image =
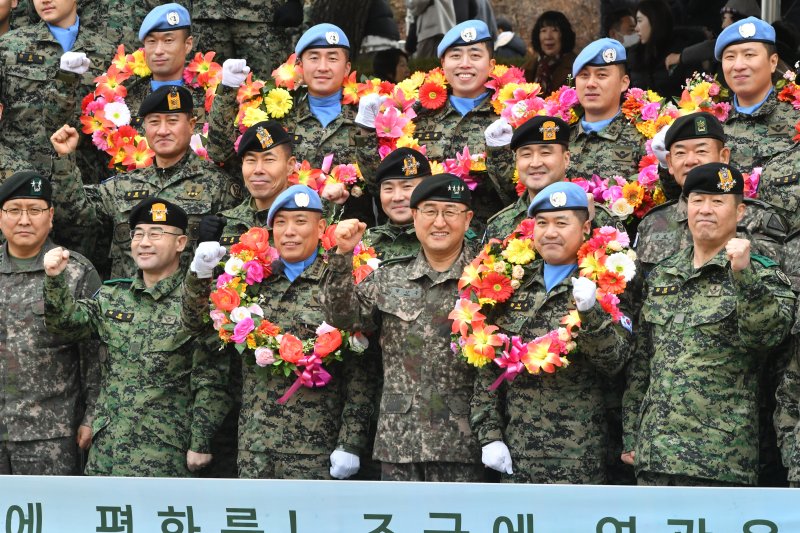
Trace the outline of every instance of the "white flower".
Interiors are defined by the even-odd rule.
[[[632,260],[635,261],[637,258],[638,257],[635,251],[631,249],[630,249],[626,251],[627,256]]]
[[[196,152],[198,148],[204,148],[202,139],[200,135],[201,134],[193,134],[190,139],[190,147],[192,150]]]
[[[111,102],[106,104],[103,110],[106,118],[112,122],[117,128],[130,124],[131,115],[130,111],[125,103],[117,102]]]
[[[252,315],[256,315],[262,318],[264,317],[264,313],[262,308],[259,305],[255,304],[251,304],[247,309]]]
[[[363,190],[358,186],[353,186],[350,191],[351,196],[355,197],[353,198],[358,198],[362,196],[363,194]]]
[[[605,265],[607,269],[623,276],[626,282],[628,282],[634,277],[636,270],[635,263],[624,253],[614,253],[607,257]]]
[[[274,363],[275,361],[274,353],[271,349],[264,347],[260,347],[255,350],[255,360],[258,365],[262,367],[265,367]]]
[[[521,280],[524,276],[524,268],[520,265],[515,265],[512,270],[512,278],[515,280]]]
[[[494,268],[493,268],[495,272],[500,274],[504,274],[506,270],[506,263],[503,261],[498,261],[494,264]]]
[[[517,290],[521,286],[520,281],[516,279],[512,279],[510,285],[513,290]]]
[[[251,312],[247,308],[243,307],[237,307],[231,311],[230,315],[233,322],[237,323],[247,318],[251,318]]]
[[[316,329],[316,335],[319,336],[336,330],[337,329],[323,321],[320,326]]]
[[[377,258],[371,258],[367,260],[366,264],[371,268],[374,270],[378,268],[381,262],[381,260]]]
[[[225,265],[225,272],[231,276],[235,276],[240,275],[244,261],[236,257],[232,257],[228,259]]]
[[[354,352],[358,353],[362,353],[367,349],[369,345],[369,341],[366,336],[359,332],[357,332],[349,336],[349,341],[350,347]]]
[[[612,204],[611,209],[612,213],[619,218],[625,218],[629,216],[633,213],[634,209],[624,198],[619,198]]]

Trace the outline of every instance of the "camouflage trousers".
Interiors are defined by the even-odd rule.
[[[52,439],[25,441],[3,441],[0,445],[0,475],[78,475],[78,448],[74,436]]]
[[[85,475],[100,476],[143,477],[195,477],[188,469],[186,463],[186,452],[165,442],[155,435],[147,431],[135,434],[130,432],[116,431],[110,425],[95,434],[85,471]]]
[[[283,28],[276,28],[265,22],[252,22],[232,20],[211,20],[199,19],[192,22],[192,31],[195,42],[195,49],[203,52],[216,51],[215,61],[222,65],[225,59],[236,58],[244,58],[254,74],[254,79],[268,79],[272,71],[285,61],[293,51],[293,39],[290,32]]]
[[[739,487],[748,486],[740,484],[677,474],[668,474],[649,472],[640,472],[637,477],[637,484],[643,486],[677,486],[700,487]]]
[[[513,475],[502,474],[501,481],[505,483],[544,484],[606,484],[606,466],[605,456],[594,458],[588,458],[581,460],[558,458],[537,458],[514,457],[512,463]]]
[[[382,467],[381,481],[416,481],[439,482],[481,482],[485,481],[484,467],[480,464],[475,464],[440,462],[404,463],[389,463],[383,462]]]
[[[239,478],[246,479],[294,479],[317,480],[330,480],[330,454],[290,454],[271,452],[255,452],[239,449],[237,462],[238,464]]]

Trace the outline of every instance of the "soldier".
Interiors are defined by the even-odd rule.
[[[343,363],[328,367],[333,378],[326,386],[319,388],[302,387],[284,404],[276,400],[290,387],[296,376],[270,375],[266,377],[252,365],[243,365],[242,407],[239,422],[239,478],[268,478],[345,479],[359,470],[359,455],[367,446],[372,380],[368,372],[369,361],[355,360],[353,354],[347,352]],[[273,239],[280,257],[274,264],[272,276],[261,284],[258,290],[265,302],[265,318],[302,339],[314,338],[316,330],[325,319],[318,297],[319,287],[326,265],[318,249],[326,224],[322,216],[322,203],[317,193],[305,185],[294,185],[285,190],[275,199],[268,213],[267,224],[273,231]],[[186,283],[195,297],[184,304],[207,312],[212,271],[226,250],[214,242],[204,242],[197,250]],[[198,312],[193,309],[183,315],[197,316]],[[352,265],[349,276],[352,281]]]
[[[521,376],[492,393],[488,389],[501,373],[495,365],[488,365],[480,371],[475,382],[470,421],[473,429],[483,447],[483,464],[505,474],[502,479],[508,482],[605,484],[608,439],[605,398],[608,379],[620,372],[631,355],[630,319],[622,318],[629,331],[613,323],[596,302],[596,284],[589,279],[577,276],[577,254],[591,228],[587,198],[583,189],[572,183],[559,182],[544,187],[533,199],[528,212],[536,221],[534,244],[542,259],[535,262],[521,283],[523,287],[511,302],[499,308],[493,316],[495,322],[505,334],[531,340],[559,327],[562,318],[576,308],[581,318],[581,327],[577,339],[578,352],[570,357],[572,363],[553,374]]]
[[[6,149],[25,153],[26,168],[35,170],[46,177],[51,174],[50,159],[54,153],[47,140],[51,132],[62,124],[79,122],[81,98],[94,89],[94,79],[105,70],[105,61],[113,56],[113,46],[101,37],[81,27],[77,12],[76,0],[33,0],[42,22],[16,29],[4,35],[0,43],[0,144]],[[97,150],[84,138],[85,149],[81,149],[81,164],[88,176],[95,177]]]
[[[45,255],[44,266],[48,277],[44,284],[45,318],[49,331],[82,339],[97,336],[109,347],[108,359],[102,362],[102,381],[96,417],[92,426],[94,440],[86,470],[88,475],[168,477],[188,477],[211,461],[210,441],[229,407],[226,389],[227,359],[211,351],[193,350],[195,340],[180,326],[181,282],[184,276],[179,266],[181,253],[189,242],[185,233],[188,223],[187,214],[178,206],[164,199],[153,197],[142,201],[130,212],[131,250],[139,270],[135,279],[115,280],[104,285],[94,298],[77,300],[68,292],[63,272],[69,263],[70,252],[55,247]]]
[[[774,155],[787,151],[793,144],[792,137],[795,133],[794,125],[797,121],[797,113],[789,103],[778,102],[772,82],[772,75],[777,66],[778,56],[775,44],[775,30],[769,23],[754,17],[748,17],[732,24],[724,29],[717,38],[714,51],[716,59],[721,62],[725,80],[734,95],[731,112],[724,126],[728,144],[731,148],[731,162],[746,172],[750,172],[753,168],[762,166]]]
[[[579,101],[584,113],[577,127],[573,128],[570,139],[571,173],[574,177],[582,176],[589,179],[594,173],[606,179],[616,175],[629,176],[638,173],[638,162],[644,154],[644,139],[634,126],[630,124],[621,111],[621,95],[629,88],[630,79],[627,73],[627,58],[625,48],[618,41],[608,38],[603,38],[589,44],[578,55],[573,64],[572,72]]]
[[[56,222],[74,233],[97,236],[98,240],[111,236],[111,276],[115,278],[135,276],[136,269],[130,249],[130,228],[127,221],[133,207],[144,198],[158,196],[178,203],[189,217],[187,256],[196,245],[198,226],[202,217],[235,205],[242,199],[240,186],[233,182],[213,164],[196,157],[192,152],[189,145],[196,119],[192,115],[193,104],[190,93],[183,87],[168,86],[160,88],[147,97],[138,112],[145,118],[144,126],[148,143],[155,152],[154,165],[113,177],[98,185],[81,186],[81,177],[75,166],[73,153],[78,141],[78,132],[67,124],[52,135],[51,142],[59,156],[53,160],[53,180],[57,184],[55,202],[64,212]]]
[[[515,155],[515,162],[520,181],[526,189],[516,202],[510,205],[489,219],[484,239],[485,242],[492,238],[503,239],[512,233],[528,215],[528,206],[535,196],[547,185],[566,180],[566,171],[570,164],[569,140],[570,136],[570,126],[559,117],[535,116],[516,129],[510,141],[510,147]],[[591,205],[590,212],[593,226],[617,226],[622,229],[621,223],[603,206]]]
[[[624,400],[626,462],[635,465],[639,485],[755,485],[758,475],[758,384],[760,367],[770,349],[781,343],[791,328],[795,298],[788,279],[773,260],[751,253],[749,240],[736,238],[736,225],[744,216],[742,173],[724,163],[711,163],[695,167],[687,175],[682,190],[687,202],[692,245],[656,265],[647,278],[636,353],[630,365],[628,386]]]
[[[417,255],[385,262],[358,285],[354,285],[352,275],[352,252],[366,228],[364,223],[352,219],[339,222],[336,231],[337,251],[330,257],[330,266],[323,283],[322,300],[329,323],[344,329],[377,333],[383,354],[383,389],[373,458],[382,462],[382,480],[411,481],[479,481],[483,479],[479,446],[469,428],[469,400],[475,375],[474,369],[450,350],[450,321],[447,317],[458,294],[458,280],[473,254],[463,240],[474,212],[470,208],[471,194],[462,180],[450,174],[439,174],[427,178],[414,189],[410,201],[416,234],[422,245]]]
[[[0,287],[6,299],[1,316],[4,334],[0,350],[0,372],[4,383],[0,393],[0,474],[29,475],[72,475],[78,473],[78,448],[85,451],[90,445],[99,377],[95,343],[77,343],[70,334],[58,335],[49,333],[44,326],[42,292],[45,279],[43,261],[45,253],[56,246],[47,238],[52,226],[51,184],[36,172],[24,171],[13,175],[0,188],[0,229],[6,240],[0,251]],[[88,298],[100,287],[100,278],[92,265],[83,257],[75,254],[75,260],[68,265],[65,274],[65,291],[79,298]]]

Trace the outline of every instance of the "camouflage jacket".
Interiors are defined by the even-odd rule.
[[[45,319],[50,332],[81,339],[97,336],[108,346],[109,354],[107,360],[101,362],[102,382],[92,434],[113,423],[118,430],[136,434],[146,430],[167,444],[182,450],[210,453],[210,441],[230,408],[227,392],[228,359],[204,350],[195,350],[195,340],[180,325],[182,274],[180,270],[149,288],[145,287],[141,277],[105,285],[93,299],[75,300],[68,291],[63,275],[48,277],[44,285]]]
[[[284,4],[287,0],[247,0],[243,2],[229,3],[212,0],[192,0],[191,5],[192,20],[234,20],[254,22],[272,22],[274,18],[276,9]]]
[[[596,304],[588,311],[580,313],[582,325],[576,341],[579,351],[569,357],[571,364],[553,374],[530,375],[524,371],[511,383],[505,383],[495,392],[487,390],[502,372],[495,364],[488,364],[478,372],[471,404],[471,424],[482,446],[499,439],[508,443],[512,457],[537,458],[541,457],[585,462],[588,478],[603,478],[608,437],[604,393],[610,379],[621,371],[632,353],[632,335],[621,326],[612,322],[611,317]],[[561,319],[575,308],[570,275],[547,293],[543,276],[544,261],[538,260],[531,264],[522,285],[508,302],[497,308],[490,319],[503,333],[530,341],[558,327]]]
[[[29,169],[30,165],[24,160],[11,148],[0,144],[0,184],[2,183],[13,174],[19,171]]]
[[[252,197],[248,197],[239,205],[231,209],[219,212],[219,216],[225,217],[226,223],[220,241],[221,245],[227,247],[239,242],[239,237],[253,227],[266,227],[268,209],[258,211],[255,205],[255,201]],[[270,232],[270,240],[272,240],[272,235]]]
[[[6,243],[0,250],[0,288],[6,302],[0,308],[0,320],[3,330],[0,346],[0,375],[4,386],[0,390],[0,428],[4,427],[9,441],[41,440],[73,436],[79,424],[92,426],[99,383],[98,344],[94,342],[75,342],[68,337],[48,332],[45,326],[43,292],[45,277],[43,262],[44,253],[56,246],[48,239],[32,265],[22,269],[11,260]],[[80,255],[73,253],[65,273],[65,290],[79,298],[88,298],[101,286],[100,278],[92,265]]]
[[[145,17],[152,9],[165,2],[154,0],[125,0],[110,2],[103,0],[80,0],[79,9],[82,25],[107,39],[114,45],[124,44],[129,53],[141,46],[138,36],[138,28]],[[135,114],[135,108],[131,110]]]
[[[367,448],[368,431],[376,376],[372,366],[376,362],[345,350],[344,361],[325,366],[333,377],[328,385],[321,388],[301,387],[284,406],[276,402],[291,386],[297,376],[276,376],[258,371],[255,365],[243,364],[242,406],[239,421],[239,449],[260,452],[266,451],[289,454],[326,454],[338,447],[357,454]],[[324,258],[320,256],[292,283],[283,274],[274,275],[262,282],[258,290],[265,300],[265,317],[280,327],[283,332],[289,332],[302,339],[311,339],[324,318],[319,298],[319,284],[325,270]],[[191,315],[196,325],[204,309],[207,316],[211,280],[198,280],[191,272],[186,278],[187,295],[184,301],[184,320]],[[204,334],[216,337],[216,333],[207,324]]]
[[[751,172],[754,167],[763,167],[771,157],[789,150],[794,143],[792,139],[796,132],[794,127],[800,115],[789,103],[779,102],[773,93],[762,106],[751,115],[739,114],[733,106],[727,120],[723,125],[726,138],[726,146],[731,147],[731,163],[743,172]]]
[[[396,225],[389,222],[385,224],[368,229],[365,234],[363,240],[368,245],[374,248],[379,259],[384,260],[393,259],[399,257],[417,255],[420,248],[420,244],[416,236],[415,229],[413,224],[401,225]]]
[[[64,52],[45,24],[40,23],[10,31],[0,41],[0,102],[4,107],[0,121],[0,144],[19,153],[24,153],[28,167],[46,176],[50,175],[50,159],[55,153],[49,140],[50,136],[66,122],[80,129],[81,99],[95,88],[94,79],[103,73],[114,54],[113,46],[101,37],[83,28],[79,32],[72,51],[85,53],[92,61],[90,69],[83,76],[60,70],[60,59]],[[82,144],[92,161],[96,161],[96,149],[87,137],[83,137]]]
[[[781,343],[791,328],[795,299],[787,277],[775,267],[775,263],[762,256],[751,256],[750,267],[740,272],[732,272],[723,250],[702,267],[693,269],[694,247],[690,246],[656,266],[646,281],[644,302],[642,307],[636,353],[629,366],[628,384],[623,401],[625,451],[635,449],[637,471],[684,475],[741,484],[756,484],[758,464],[758,403],[757,392],[760,367],[771,349]]]
[[[792,330],[791,354],[789,362],[775,394],[777,406],[773,417],[778,446],[780,447],[783,465],[788,469],[788,480],[792,482],[800,482],[800,448],[797,437],[800,426],[800,342],[798,342],[798,333],[800,333],[800,325],[796,321]]]
[[[595,174],[603,178],[608,178],[615,176],[627,177],[638,174],[638,163],[645,154],[645,139],[631,123],[620,112],[606,128],[595,134],[585,132],[579,122],[572,127],[569,146],[570,156],[569,176],[590,179]]]
[[[130,229],[128,219],[131,209],[146,197],[155,196],[177,203],[185,210],[189,218],[188,236],[189,240],[185,256],[190,258],[196,245],[197,231],[201,217],[238,204],[241,200],[241,187],[232,181],[214,164],[202,160],[189,150],[182,160],[173,166],[165,169],[153,166],[128,172],[109,179],[98,185],[81,185],[81,177],[72,156],[53,158],[52,176],[56,209],[56,228],[68,228],[73,232],[97,235],[100,242],[105,238],[111,237],[112,278],[134,277],[137,269],[130,252]]]
[[[451,321],[447,318],[456,300],[458,279],[472,256],[467,246],[448,271],[438,273],[430,267],[422,250],[414,257],[386,262],[358,285],[354,285],[352,275],[352,255],[331,254],[329,269],[323,283],[322,299],[328,323],[343,329],[368,333],[378,330],[379,340],[383,355],[383,388],[373,457],[380,461],[397,463],[437,462],[477,463],[480,457],[480,448],[469,427],[469,404],[476,369],[453,354],[450,345]]]
[[[764,165],[758,188],[758,198],[774,207],[774,209],[784,217],[788,223],[788,233],[800,230],[800,149],[796,143],[791,149],[775,155]]]

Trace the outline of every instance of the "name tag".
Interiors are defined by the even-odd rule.
[[[440,140],[443,135],[441,132],[419,132],[418,135],[418,139],[422,141],[433,141]]]
[[[796,174],[775,178],[772,181],[773,185],[782,186],[797,183],[800,179],[800,175]]]
[[[108,310],[105,312],[105,316],[119,322],[132,322],[134,315],[133,313],[129,313],[122,311]]]
[[[132,190],[130,191],[126,191],[124,195],[124,200],[138,200],[143,199],[149,196],[149,191],[145,190]]]
[[[17,62],[24,64],[44,64],[44,56],[42,55],[30,53],[19,53],[17,56]]]
[[[652,294],[658,296],[678,294],[680,287],[678,286],[670,286],[666,287],[654,287]]]

